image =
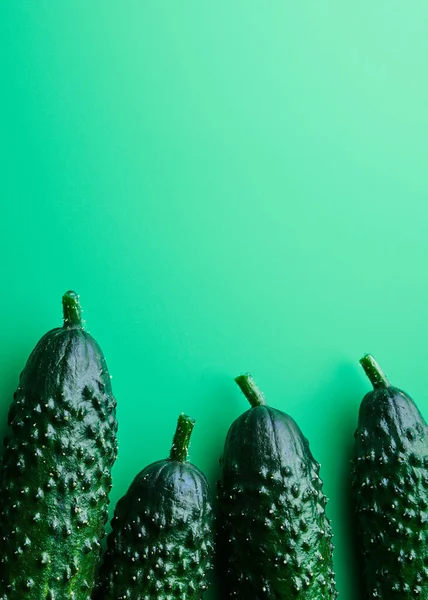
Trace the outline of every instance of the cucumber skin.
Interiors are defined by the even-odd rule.
[[[400,389],[391,386],[375,389],[365,396],[360,407],[358,428],[355,433],[355,452],[352,482],[353,497],[358,527],[358,540],[364,563],[365,598],[390,600],[428,600],[428,431],[426,423],[412,399]]]
[[[137,475],[126,494],[118,502],[112,522],[112,530],[107,539],[107,549],[100,572],[95,598],[99,600],[196,600],[202,598],[208,586],[207,574],[212,567],[213,551],[213,517],[209,485],[204,475],[193,465],[187,462],[182,463],[167,459],[151,464]]]
[[[225,598],[261,600],[332,600],[337,597],[332,561],[331,524],[325,514],[326,499],[322,492],[322,482],[318,474],[320,465],[313,459],[308,442],[293,419],[284,413],[268,406],[257,406],[247,411],[236,420],[229,429],[221,462],[222,476],[218,486],[219,514],[219,549]]]
[[[9,411],[8,422],[11,432],[5,440],[5,452],[2,465],[1,498],[2,517],[0,530],[1,541],[0,600],[89,600],[93,586],[95,568],[100,556],[100,546],[108,513],[108,496],[111,486],[111,469],[117,454],[115,401],[105,360],[97,342],[81,328],[63,328],[52,329],[39,342],[31,354],[20,377],[20,382]]]

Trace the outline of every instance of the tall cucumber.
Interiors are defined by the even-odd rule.
[[[117,454],[115,401],[105,360],[97,342],[84,330],[78,296],[70,290],[63,297],[64,325],[44,335],[31,354],[23,371],[8,416],[9,434],[6,438],[1,477],[1,507],[0,600],[89,600],[94,582],[94,571],[100,555],[100,545],[108,512],[108,496],[111,486],[111,469]]]
[[[232,424],[227,435],[221,463],[222,470],[219,485],[219,553],[225,585],[225,598],[240,600],[333,600],[337,596],[334,580],[330,523],[325,514],[326,499],[322,492],[322,483],[319,477],[319,465],[312,456],[308,442],[293,419],[279,410],[267,406],[265,399],[250,375],[243,375],[235,379],[252,406]]]
[[[401,600],[428,600],[428,429],[425,421],[413,400],[403,391],[391,385],[373,356],[366,355],[360,361],[373,386],[373,390],[366,394],[360,406],[358,425],[355,435],[355,454],[353,470],[353,496],[359,533],[359,544],[365,568],[364,575],[366,599]]]
[[[190,417],[180,415],[169,458],[150,464],[137,475],[126,494],[118,502],[112,522],[112,531],[107,539],[108,547],[100,573],[96,596],[100,600],[200,600],[208,586],[207,575],[212,566],[213,552],[213,518],[210,489],[206,478],[194,465],[187,461],[187,450],[194,422]]]

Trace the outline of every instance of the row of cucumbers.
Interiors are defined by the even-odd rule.
[[[97,343],[84,329],[77,295],[70,291],[63,296],[64,326],[49,331],[34,348],[24,369],[8,415],[9,432],[6,438],[0,484],[0,600],[193,600],[202,598],[208,586],[208,573],[216,561],[224,598],[240,600],[331,600],[337,597],[332,558],[332,537],[318,465],[310,451],[308,442],[292,417],[267,405],[264,396],[248,374],[235,379],[252,406],[229,429],[221,462],[221,479],[218,485],[218,511],[214,522],[210,490],[206,478],[186,457],[194,420],[180,414],[169,457],[149,465],[137,475],[125,496],[117,504],[102,564],[98,570],[111,486],[111,470],[117,454],[115,401],[105,360]],[[366,598],[390,600],[428,599],[428,466],[427,425],[411,398],[390,384],[372,356],[360,360],[374,388],[361,402],[353,468],[353,489],[360,549],[363,561]]]

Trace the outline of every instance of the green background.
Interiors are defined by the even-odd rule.
[[[250,370],[272,404],[292,414],[310,440],[313,452],[320,462],[335,536],[337,582],[342,599],[358,599],[347,496],[349,464],[359,403],[369,386],[357,361],[364,352],[373,352],[395,383],[414,395],[426,415],[428,202],[427,155],[428,125],[428,6],[421,1],[230,2],[108,1],[4,1],[0,5],[1,114],[0,241],[1,272],[0,417],[4,433],[7,409],[26,358],[43,332],[61,323],[61,294],[71,287],[80,293],[88,328],[104,349],[118,402],[120,454],[114,469],[113,505],[139,469],[167,453],[178,413],[184,410],[197,419],[190,458],[206,472],[214,487],[219,472],[218,461],[228,426],[247,406],[232,378]]]

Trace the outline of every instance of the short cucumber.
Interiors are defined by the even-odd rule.
[[[112,522],[112,531],[107,539],[108,546],[99,577],[96,596],[100,600],[196,600],[201,598],[208,586],[207,575],[212,566],[213,552],[213,518],[210,489],[205,476],[193,465],[186,460],[188,446],[194,423],[193,419],[180,414],[169,458],[149,465],[137,475],[126,494],[118,502]]]
[[[235,379],[252,406],[232,424],[228,432],[221,463],[222,471],[219,486],[219,555],[222,567],[220,575],[225,581],[225,598],[244,600],[332,600],[337,597],[332,562],[331,525],[325,514],[326,499],[322,491],[322,483],[319,477],[319,465],[312,456],[308,442],[293,419],[279,410],[267,406],[263,395],[250,375],[243,375]]]
[[[105,360],[98,344],[83,328],[80,305],[76,294],[70,291],[63,296],[64,326],[48,332],[35,347],[21,375],[19,385],[9,412],[10,433],[5,440],[5,451],[2,466],[1,497],[2,516],[0,529],[1,541],[0,600],[89,600],[94,582],[94,571],[100,555],[100,545],[108,512],[108,494],[111,487],[111,469],[117,453],[115,401]]]
[[[355,454],[353,472],[353,496],[359,532],[359,544],[365,567],[364,580],[367,599],[402,600],[428,600],[428,429],[425,421],[413,400],[403,391],[391,385],[373,357],[367,354],[360,361],[374,388],[363,399],[360,407],[358,426],[355,435]]]

